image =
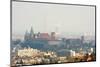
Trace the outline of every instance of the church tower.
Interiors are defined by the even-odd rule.
[[[30,39],[34,39],[34,32],[32,26],[30,32],[29,38],[30,36]]]
[[[27,30],[26,30],[24,38],[24,40],[28,40],[29,38],[29,34]]]

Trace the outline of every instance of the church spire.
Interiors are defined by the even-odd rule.
[[[33,27],[31,27],[30,34],[30,39],[33,39],[34,38],[34,34]]]
[[[27,30],[26,30],[24,38],[24,40],[28,40],[29,38],[29,34]]]
[[[34,34],[33,27],[31,27],[30,34]]]

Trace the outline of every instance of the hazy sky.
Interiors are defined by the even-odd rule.
[[[46,32],[51,33],[49,32],[55,31],[59,33],[75,34],[82,35],[84,34],[89,35],[94,35],[95,33],[95,9],[94,7],[84,6],[80,6],[66,5],[52,4],[36,3],[31,3],[27,2],[29,3],[23,2],[13,2],[12,5],[12,30],[13,34],[24,34],[27,29],[29,31],[31,27],[32,26],[34,30],[34,32]]]

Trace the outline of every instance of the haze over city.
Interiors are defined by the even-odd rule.
[[[18,34],[22,35],[25,34],[26,29],[27,30],[29,31],[32,25],[34,32],[38,33],[36,32],[45,32],[49,33],[53,31],[63,34],[72,35],[95,35],[95,12],[94,7],[81,6],[65,5],[67,6],[63,5],[52,4],[34,3],[18,2],[13,2],[12,5],[13,3],[12,10],[12,33],[14,34]]]

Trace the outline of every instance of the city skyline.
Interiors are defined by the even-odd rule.
[[[33,28],[35,33],[36,32],[46,32],[48,33],[53,32],[62,33],[70,35],[93,35],[94,37],[95,33],[95,9],[94,7],[78,6],[66,5],[68,6],[53,4],[47,4],[37,3],[33,3],[17,2],[13,2],[12,5],[13,3],[12,9],[13,7],[12,12],[12,33],[15,34],[21,34],[21,35],[25,34],[25,31],[30,29],[31,25]],[[41,5],[41,9],[40,7]]]
[[[28,65],[29,66],[36,65],[55,64],[60,64],[65,63],[65,64],[69,63],[84,62],[89,62],[96,61],[96,36],[95,25],[96,17],[95,13],[96,7],[94,6],[86,6],[80,5],[82,6],[76,5],[70,5],[72,4],[67,5],[61,4],[63,5],[53,3],[49,3],[31,2],[27,3],[29,2],[12,1],[12,15],[11,19],[12,19],[11,23],[12,27],[11,32],[11,66],[14,67],[20,66],[24,66]]]
[[[95,36],[87,35],[75,35],[77,34],[72,35],[65,33],[60,34],[56,32],[49,32],[51,33],[45,32],[34,32],[33,28],[31,27],[29,31],[27,29],[24,33],[24,35],[16,34],[12,34],[12,39],[16,39],[14,40],[19,39],[24,40],[24,38],[26,34],[28,35],[32,34],[35,35],[39,33],[42,34],[46,34],[50,36],[52,33],[55,33],[55,36],[59,38],[69,38],[76,39],[82,37],[80,36],[84,36],[86,40],[94,40],[95,38]]]

